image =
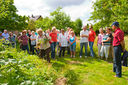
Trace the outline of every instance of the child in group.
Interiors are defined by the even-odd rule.
[[[76,45],[76,37],[74,31],[71,31],[71,35],[69,39],[70,46],[71,56],[71,57],[75,57],[75,53]]]

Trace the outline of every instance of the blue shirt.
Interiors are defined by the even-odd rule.
[[[76,42],[73,41],[75,41],[75,35],[74,37],[70,37],[70,42],[72,42],[70,43],[75,42],[71,45],[76,45]]]
[[[10,40],[7,38],[9,38],[9,34],[8,33],[4,34],[6,33],[2,33],[2,35],[6,40]]]

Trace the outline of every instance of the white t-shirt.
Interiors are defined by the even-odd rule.
[[[68,45],[68,36],[65,32],[64,36],[62,33],[60,33],[58,39],[61,44],[61,47],[67,47]]]
[[[81,43],[88,42],[88,37],[80,37],[80,42]],[[89,36],[89,31],[87,29],[85,32],[83,29],[80,33],[80,36],[82,35],[86,35]]]
[[[31,45],[36,45],[36,40],[31,40]],[[30,38],[32,39],[36,39],[36,34],[34,37],[32,34]]]

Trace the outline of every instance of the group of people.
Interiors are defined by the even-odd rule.
[[[27,50],[28,53],[32,53],[33,54],[37,53],[41,58],[45,58],[49,63],[50,61],[49,53],[51,52],[51,58],[54,59],[55,59],[56,53],[55,51],[57,46],[57,54],[59,57],[63,56],[64,58],[66,49],[67,51],[67,53],[70,54],[71,57],[75,57],[76,45],[77,38],[72,28],[68,27],[66,31],[64,29],[58,30],[57,31],[56,27],[52,27],[52,28],[51,32],[50,29],[46,30],[45,32],[41,29],[36,30],[36,33],[35,31],[25,30],[21,31],[23,32],[19,34],[21,35],[12,34],[14,33],[10,32],[9,31],[9,35],[6,29],[4,32],[0,32],[0,39],[5,39],[5,40],[10,42],[10,43],[6,45],[12,45],[12,47],[15,47],[16,45],[16,37],[20,43],[20,48],[23,50]],[[116,77],[121,77],[121,52],[125,50],[124,38],[124,34],[122,30],[119,28],[119,24],[118,22],[114,22],[111,29],[107,27],[105,31],[101,28],[100,27],[97,41],[98,51],[98,57],[99,55],[102,59],[103,58],[105,54],[106,61],[110,55],[110,57],[113,57],[114,62],[113,67],[113,71],[116,72]],[[87,27],[88,26],[84,26],[80,32],[80,59],[83,55],[83,47],[85,47],[85,57],[86,59],[89,55],[90,56],[94,57],[95,55],[93,49],[93,45],[96,38],[96,34],[94,30],[92,24],[89,28],[88,30]],[[89,45],[90,51],[90,55],[87,54],[88,45]],[[112,33],[112,29],[116,32]],[[46,54],[46,58],[45,56]]]

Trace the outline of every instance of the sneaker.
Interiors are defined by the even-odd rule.
[[[87,56],[84,57],[87,58]]]
[[[74,56],[73,56],[74,58],[76,57]]]
[[[82,58],[82,56],[79,57]]]

